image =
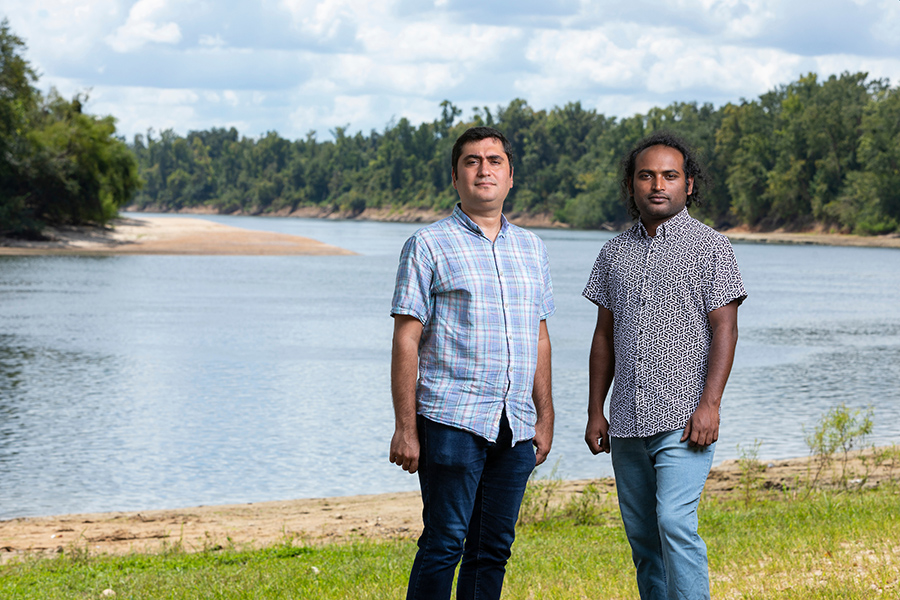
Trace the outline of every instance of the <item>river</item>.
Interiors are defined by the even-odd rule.
[[[418,225],[389,223],[215,216],[206,218],[235,226],[307,236],[358,252],[356,256],[227,257],[217,256],[0,257],[0,518],[68,513],[159,508],[416,490],[417,480],[386,461],[393,422],[389,389],[390,300],[400,246]],[[740,338],[733,372],[726,391],[717,461],[739,456],[758,443],[761,459],[808,455],[804,437],[823,412],[843,402],[853,409],[874,409],[875,430],[867,443],[900,443],[900,251],[893,249],[741,244],[734,246],[750,297],[740,309]],[[558,312],[548,321],[552,342],[557,429],[552,454],[539,475],[586,479],[612,474],[608,456],[592,457],[582,441],[587,387],[587,356],[597,309],[580,295],[596,254],[610,233],[536,229],[549,249]]]

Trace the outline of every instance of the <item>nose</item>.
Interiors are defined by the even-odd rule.
[[[664,175],[660,174],[655,176],[651,180],[651,184],[652,190],[657,191],[661,191],[665,189],[665,180]]]

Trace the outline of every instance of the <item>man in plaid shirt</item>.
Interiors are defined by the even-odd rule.
[[[419,476],[423,502],[424,527],[410,577],[407,598],[449,598],[457,565],[462,558],[457,584],[457,598],[499,598],[520,505],[530,472],[547,457],[552,442],[554,417],[551,390],[551,347],[545,319],[554,313],[548,258],[543,242],[534,234],[509,223],[502,213],[503,203],[513,184],[512,148],[505,136],[493,128],[471,127],[455,143],[451,159],[453,184],[461,198],[452,215],[418,231],[403,246],[393,300],[392,391],[396,422],[390,449],[390,461]]]

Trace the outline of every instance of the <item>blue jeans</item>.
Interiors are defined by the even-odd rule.
[[[660,433],[647,438],[611,438],[611,452],[621,514],[637,571],[637,581],[641,600],[701,600],[710,598],[706,545],[698,533],[697,507],[712,464],[715,444],[707,447],[691,447],[687,442],[680,442],[683,430]]]
[[[512,446],[512,434],[504,412],[498,441],[492,443],[474,434],[418,417],[418,428],[421,447],[418,473],[423,501],[423,532],[418,541],[418,551],[411,571],[407,599],[450,599],[455,568],[462,558],[457,584],[457,599],[499,599],[507,561],[511,553],[518,513],[528,479],[535,465],[535,455],[531,441],[522,441]]]

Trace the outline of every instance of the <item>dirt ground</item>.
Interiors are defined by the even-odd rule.
[[[160,255],[321,255],[354,254],[347,250],[304,237],[278,233],[242,229],[199,218],[187,217],[142,217],[115,219],[109,227],[67,227],[49,228],[43,232],[48,240],[36,241],[0,238],[0,255],[61,255],[155,254]]]
[[[239,505],[203,506],[179,509],[23,518],[0,521],[0,564],[29,554],[52,555],[73,547],[93,553],[122,554],[132,552],[156,552],[175,547],[193,551],[223,547],[259,547],[296,539],[308,543],[344,542],[363,539],[415,538],[419,534],[421,503],[418,491],[375,495],[253,503]],[[892,458],[875,467],[871,450],[855,454],[845,468],[852,486],[873,486],[900,479],[900,454],[894,445]],[[758,489],[791,489],[812,476],[814,467],[807,458],[763,462]],[[728,461],[712,469],[705,491],[707,495],[740,495],[744,493],[741,481],[743,471],[736,461]],[[591,483],[605,493],[615,491],[613,479],[562,481],[554,493],[556,502],[563,503]],[[819,477],[820,484],[831,485],[844,468],[837,458],[830,469]]]

